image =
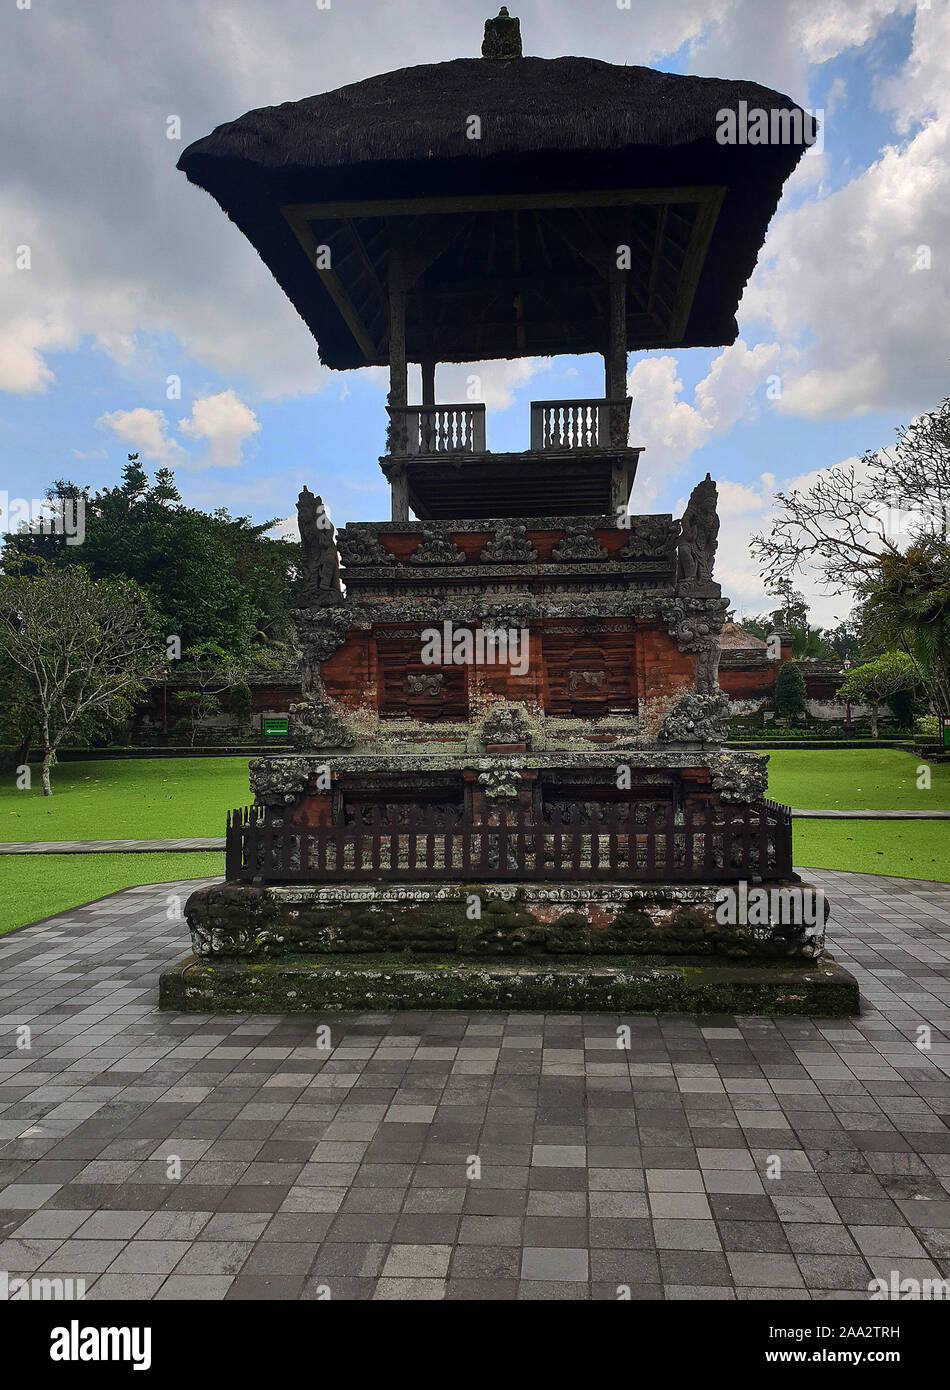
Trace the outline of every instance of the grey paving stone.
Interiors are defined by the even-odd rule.
[[[632,1049],[618,1060],[613,1019],[529,1015],[377,1014],[328,1016],[333,1049],[318,1052],[311,1018],[165,1015],[157,1011],[157,974],[188,948],[184,922],[165,920],[165,896],[195,883],[137,888],[0,938],[0,1020],[37,1019],[44,1046],[0,1069],[0,1268],[83,1277],[89,1298],[280,1299],[476,1300],[651,1299],[854,1298],[872,1277],[950,1277],[950,885],[808,871],[829,893],[831,947],[863,983],[864,1011],[857,1020],[632,1018]],[[914,1048],[915,1029],[924,1021],[934,1030],[929,1054]],[[465,1167],[472,1152],[482,1157],[482,1180],[471,1182]],[[165,1159],[176,1153],[182,1162],[180,1179],[169,1181]],[[766,1178],[772,1155],[782,1158],[780,1179]]]
[[[522,1280],[537,1280],[547,1282],[576,1281],[587,1281],[589,1277],[589,1259],[587,1250],[544,1247],[539,1248],[525,1247],[522,1252]]]

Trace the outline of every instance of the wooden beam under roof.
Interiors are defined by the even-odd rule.
[[[445,214],[484,211],[502,211],[515,209],[600,207],[645,204],[711,202],[721,203],[726,187],[719,185],[694,185],[696,186],[597,190],[588,192],[568,191],[527,194],[495,194],[319,202],[283,205],[281,210],[288,221],[302,217],[306,220],[355,218],[372,216],[395,217],[424,213]]]
[[[380,353],[380,345],[375,342],[372,335],[346,290],[332,269],[319,269],[316,265],[321,246],[307,220],[291,219],[288,215],[288,220],[311,265],[323,281],[340,314],[368,362],[374,361]]]
[[[671,344],[681,341],[685,334],[702,269],[725,192],[722,187],[717,198],[706,200],[700,204],[696,211],[692,233],[678,278],[676,296],[669,324]]]

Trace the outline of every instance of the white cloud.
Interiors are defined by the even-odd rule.
[[[140,453],[143,459],[164,464],[181,461],[184,457],[180,444],[169,436],[167,419],[162,411],[138,407],[128,411],[118,410],[102,415],[96,424],[108,427],[121,439],[131,446],[133,451]]]
[[[0,336],[0,390],[18,394],[30,394],[45,391],[55,380],[54,374],[42,355],[53,348],[70,345],[68,335],[62,329],[25,317],[17,317]]]
[[[755,319],[797,354],[797,365],[789,351],[780,412],[818,419],[889,410],[899,419],[938,402],[946,393],[948,342],[946,328],[950,304],[950,264],[943,250],[950,242],[950,6],[943,2],[929,10],[917,8],[912,53],[897,78],[880,86],[879,100],[893,109],[897,128],[911,133],[903,144],[888,145],[873,164],[839,190],[807,202],[777,219],[743,302],[743,320]]]
[[[738,483],[726,478],[717,479],[720,528],[715,577],[736,609],[748,615],[772,611],[776,605],[775,597],[767,594],[759,572],[759,565],[750,552],[749,541],[752,534],[768,534],[778,513],[774,500],[776,492],[804,491],[814,485],[824,470],[815,470],[789,478],[778,479],[766,471],[751,483]],[[830,627],[847,617],[854,602],[852,594],[830,594],[815,568],[808,568],[793,578],[794,587],[802,592],[809,604],[811,624]],[[854,456],[835,462],[834,467],[854,467],[859,475],[864,469],[863,459]],[[686,501],[685,497],[679,500],[676,510],[681,513]]]
[[[239,399],[231,388],[217,394],[197,398],[192,405],[190,415],[179,420],[178,429],[182,436],[206,444],[206,454],[198,463],[190,457],[179,441],[171,435],[169,423],[163,411],[141,407],[104,413],[96,423],[110,429],[146,460],[189,467],[232,467],[241,463],[244,442],[262,429],[253,410]]]
[[[206,466],[232,467],[241,464],[244,441],[260,431],[261,427],[254,411],[239,399],[231,388],[217,394],[198,398],[192,403],[191,416],[180,419],[178,427],[182,435],[192,439],[205,441],[207,447]]]
[[[714,358],[707,374],[695,387],[692,404],[681,398],[684,390],[677,359],[671,356],[647,357],[638,361],[628,375],[627,389],[632,398],[630,438],[632,445],[645,444],[651,476],[664,479],[681,468],[693,453],[714,437],[727,434],[739,420],[754,413],[754,397],[777,367],[781,353],[777,344],[760,344],[751,349],[741,339]]]
[[[874,33],[883,19],[894,13],[907,13],[913,9],[915,0],[852,0],[843,3],[805,6],[800,7],[800,17],[794,26],[808,60],[815,63],[823,63],[850,48],[862,46]]]

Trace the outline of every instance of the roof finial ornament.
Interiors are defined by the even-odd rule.
[[[500,59],[522,58],[522,44],[519,18],[510,16],[507,7],[502,6],[496,18],[486,20],[482,52],[483,58]]]

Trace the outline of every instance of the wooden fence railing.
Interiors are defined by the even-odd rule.
[[[770,801],[736,807],[707,805],[676,815],[670,806],[651,813],[642,824],[624,804],[609,806],[584,816],[557,810],[540,822],[525,808],[493,811],[488,823],[463,818],[449,825],[431,809],[413,808],[394,822],[376,806],[355,824],[300,827],[265,818],[261,807],[239,808],[228,815],[226,838],[226,875],[229,880],[280,882],[527,880],[578,881],[733,881],[792,876],[791,814],[788,808]]]
[[[530,402],[530,446],[532,451],[559,450],[579,450],[626,445],[631,405],[631,398],[612,399],[594,399]]]
[[[388,407],[391,422],[390,439],[390,452],[394,454],[418,455],[445,454],[476,454],[486,452],[486,406],[479,403],[464,403],[426,406]]]

